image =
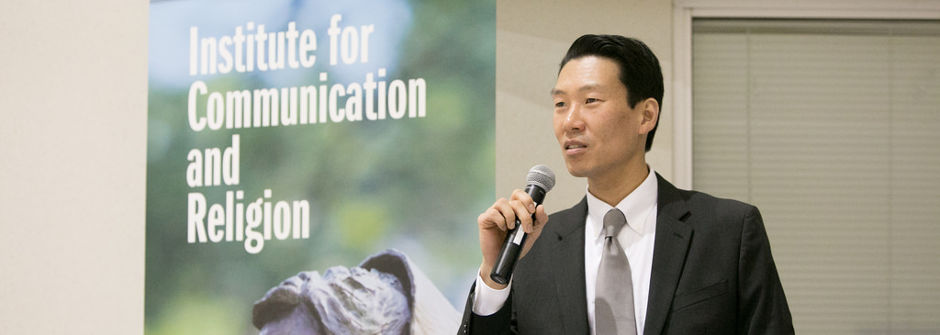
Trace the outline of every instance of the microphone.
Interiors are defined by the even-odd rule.
[[[508,284],[510,279],[515,265],[526,239],[527,235],[521,227],[520,219],[515,219],[515,228],[508,231],[507,235],[500,252],[496,263],[491,271],[490,278],[497,283],[504,285]],[[525,191],[534,201],[537,206],[543,202],[546,193],[552,189],[555,183],[555,176],[551,169],[544,165],[535,165],[529,171],[527,175],[527,184]],[[533,212],[532,217],[533,223],[535,220],[535,215]]]

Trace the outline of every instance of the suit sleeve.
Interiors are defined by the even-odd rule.
[[[791,315],[771,252],[769,242],[761,216],[757,208],[751,207],[744,219],[741,236],[741,249],[739,255],[739,279],[740,287],[738,307],[739,311],[738,334],[794,334]]]
[[[474,283],[471,288],[465,307],[463,316],[460,327],[457,333],[458,335],[479,334],[515,334],[512,325],[512,293],[509,297],[501,309],[492,315],[486,316],[477,315],[472,312],[473,296],[475,293],[476,288]]]

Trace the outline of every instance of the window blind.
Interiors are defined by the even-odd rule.
[[[701,191],[754,204],[762,213],[798,334],[940,334],[940,22],[922,21],[776,20],[696,19],[693,23],[693,187]]]

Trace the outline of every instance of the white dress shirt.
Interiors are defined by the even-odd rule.
[[[617,237],[630,263],[631,272],[633,283],[634,307],[637,324],[637,334],[643,334],[649,291],[652,261],[656,227],[658,186],[654,171],[650,167],[648,175],[642,183],[616,206],[624,213],[630,229],[622,229]],[[585,222],[585,277],[588,319],[592,334],[595,328],[594,305],[596,279],[604,243],[602,235],[603,217],[613,207],[596,198],[588,191],[586,193],[588,212]],[[511,284],[502,290],[493,289],[486,285],[478,274],[472,310],[476,315],[490,315],[498,311],[508,298]]]

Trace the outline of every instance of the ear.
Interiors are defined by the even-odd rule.
[[[637,109],[639,110],[641,118],[640,122],[639,131],[640,134],[645,135],[654,129],[658,121],[660,113],[660,107],[658,102],[653,98],[649,98],[637,103]]]

